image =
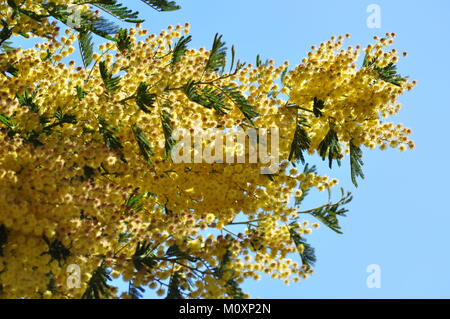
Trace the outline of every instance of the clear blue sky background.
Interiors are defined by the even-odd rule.
[[[449,162],[450,151],[448,146],[450,109],[448,94],[450,90],[450,0],[411,0],[381,1],[347,0],[343,1],[327,0],[308,1],[302,0],[179,0],[184,9],[176,12],[158,13],[141,4],[129,4],[133,8],[139,10],[146,19],[145,27],[155,34],[170,24],[191,22],[194,47],[209,47],[216,32],[223,34],[230,48],[233,43],[241,60],[254,63],[257,53],[263,58],[272,58],[281,63],[286,60],[297,65],[312,45],[317,45],[335,35],[351,33],[352,37],[347,43],[367,45],[374,35],[383,35],[387,32],[397,32],[396,47],[399,51],[408,51],[410,55],[399,62],[400,73],[418,81],[419,85],[412,91],[400,97],[404,107],[395,120],[414,130],[413,138],[417,145],[416,150],[403,153],[396,151],[365,151],[365,179],[357,190],[351,184],[348,164],[332,172],[319,161],[320,173],[338,177],[343,187],[354,192],[355,198],[349,207],[351,213],[341,222],[345,235],[339,235],[324,227],[309,236],[309,241],[316,249],[318,260],[315,274],[308,280],[286,286],[280,282],[266,279],[245,283],[243,287],[254,297],[269,298],[450,298],[450,212],[448,200]],[[367,267],[370,263],[381,266],[381,289],[370,289],[366,287]],[[369,29],[366,24],[367,8],[371,4],[381,5],[381,29]],[[307,204],[318,205],[327,200],[323,194],[311,196]]]

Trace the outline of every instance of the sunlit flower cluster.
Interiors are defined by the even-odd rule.
[[[93,274],[101,265],[111,270],[111,275],[153,289],[161,296],[168,292],[167,285],[176,272],[189,297],[214,298],[230,297],[231,282],[240,283],[247,279],[260,279],[264,274],[288,283],[306,279],[314,270],[303,265],[297,254],[306,248],[293,242],[291,231],[293,227],[302,235],[308,235],[319,224],[307,222],[292,203],[296,199],[299,203],[308,189],[329,190],[338,184],[337,180],[290,167],[288,160],[298,114],[309,124],[305,127],[311,138],[309,153],[314,155],[331,126],[335,130],[343,146],[341,157],[345,156],[349,141],[372,148],[413,148],[414,144],[408,137],[411,131],[399,124],[385,122],[383,118],[397,114],[400,108],[397,98],[416,83],[404,81],[399,86],[380,80],[374,68],[356,66],[362,48],[352,47],[342,50],[344,37],[334,38],[313,49],[300,64],[289,71],[287,62],[277,66],[273,60],[259,66],[248,64],[228,73],[204,72],[211,51],[203,48],[187,50],[174,68],[171,51],[177,39],[189,33],[189,24],[182,26],[172,26],[158,34],[149,34],[139,26],[129,30],[132,44],[130,50],[120,51],[114,41],[101,44],[90,68],[79,67],[73,60],[77,35],[67,30],[63,36],[37,44],[33,49],[10,51],[0,54],[0,72],[13,64],[16,74],[0,73],[0,114],[13,122],[10,127],[0,124],[0,222],[6,230],[7,241],[0,243],[0,296],[7,298],[80,298],[88,287]],[[170,125],[174,128],[218,128],[225,130],[249,125],[239,108],[230,105],[230,111],[222,114],[191,101],[182,90],[189,78],[204,83],[235,87],[255,106],[259,115],[254,120],[254,126],[263,128],[278,127],[280,131],[280,171],[272,179],[260,173],[263,163],[247,164],[196,163],[174,164],[166,155],[166,138],[161,118],[164,112],[170,113]],[[380,68],[398,60],[396,50],[384,51],[393,42],[393,34],[364,49]],[[148,84],[148,92],[156,97],[149,112],[143,112],[136,104],[134,96],[141,82]],[[152,146],[151,164],[143,156],[132,130],[135,124],[145,133]],[[35,35],[57,34],[51,23],[36,31],[31,21],[17,20],[17,32],[33,31]],[[120,76],[120,87],[112,93],[105,85],[98,65],[104,61],[112,76]],[[77,264],[81,269],[80,287],[68,287],[67,265]],[[137,262],[136,251],[144,243],[148,243],[146,266]],[[121,148],[109,146],[104,135],[108,128],[121,143]],[[314,99],[325,103],[320,116],[313,113]],[[55,114],[73,116],[77,121],[59,123]],[[19,101],[17,95],[31,98],[35,109]],[[0,1],[0,12],[12,15],[4,1]],[[139,195],[140,208],[129,202]],[[111,296],[116,296],[117,289],[110,287]],[[225,256],[229,260],[221,270]]]

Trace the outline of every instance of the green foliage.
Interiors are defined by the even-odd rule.
[[[225,67],[226,63],[226,51],[227,49],[224,42],[222,42],[222,35],[216,34],[214,39],[212,48],[209,54],[209,57],[205,67],[205,72],[218,72]]]
[[[120,52],[124,53],[126,51],[130,51],[132,47],[131,37],[130,36],[127,29],[120,29],[117,35],[116,43],[118,48]]]
[[[406,78],[402,77],[401,75],[397,73],[397,68],[395,64],[390,62],[387,66],[383,67],[374,66],[374,70],[378,72],[379,78],[384,81],[395,85],[400,87],[402,83],[402,82],[406,81]]]
[[[350,141],[350,155],[351,173],[351,177],[353,184],[358,188],[357,177],[362,177],[360,178],[364,179],[364,175],[362,171],[362,164],[363,166],[362,156],[363,156],[361,148],[354,145],[353,141]]]
[[[369,59],[367,53],[364,59],[363,67],[370,68],[377,72],[379,79],[392,84],[400,87],[403,82],[407,80],[407,77],[403,77],[397,73],[397,66],[392,62],[387,65],[383,67],[376,66],[377,58],[371,60]]]
[[[174,257],[174,259],[185,259],[189,261],[194,262],[198,260],[198,258],[194,257],[180,249],[178,245],[176,244],[174,244],[167,249],[166,254],[169,257]]]
[[[283,72],[281,73],[280,80],[282,84],[284,84],[284,80],[287,74],[288,70],[288,68],[285,68]]]
[[[190,36],[184,37],[186,36],[181,37],[177,42],[173,50],[172,54],[171,65],[173,69],[179,61],[180,62],[187,49],[187,47],[188,43],[192,41],[192,36],[188,35]]]
[[[87,11],[80,11],[79,19],[79,25],[72,28],[80,33],[80,50],[85,68],[92,60],[92,56],[91,52],[92,44],[91,33],[95,34],[101,37],[111,40],[120,41],[121,39],[114,39],[111,35],[119,33],[120,29],[115,24],[96,14],[94,8]],[[23,14],[34,20],[38,23],[43,23],[44,19],[51,17],[71,27],[73,23],[72,17],[75,12],[73,8],[66,4],[56,4],[50,1],[46,1],[39,4],[41,11],[46,14],[40,14],[23,9],[23,2],[19,5],[13,0],[8,0],[7,3],[13,12],[11,18],[15,18]],[[123,5],[117,0],[89,0],[80,2],[77,4],[88,4],[99,8],[110,15],[125,22],[136,23],[142,22],[145,20],[138,18],[139,12],[129,9]],[[0,33],[0,51],[6,51],[12,49],[7,41],[13,34],[15,26],[10,27],[4,18],[0,20],[3,27]],[[160,0],[143,0],[141,1],[158,11],[171,11],[181,9],[174,1]],[[119,47],[123,49],[126,43],[122,41]],[[23,37],[28,38],[29,34],[20,33]],[[47,37],[53,37],[49,33]]]
[[[141,153],[144,157],[148,164],[153,164],[153,161],[151,160],[151,156],[155,155],[154,154],[152,147],[145,134],[136,124],[132,128],[134,135],[139,147]]]
[[[6,227],[2,224],[0,226],[0,257],[3,257],[4,255],[4,254],[3,250],[5,245],[7,244],[8,240],[8,231]]]
[[[313,112],[316,117],[321,117],[323,115],[322,111],[325,107],[324,101],[320,100],[315,97],[314,100],[313,108]]]
[[[35,98],[37,94],[37,90],[33,91],[30,95],[27,89],[26,91],[25,89],[24,94],[21,94],[17,93],[16,96],[21,106],[27,106],[32,112],[37,113],[39,112],[39,107],[36,103],[35,105],[34,98]]]
[[[54,116],[57,121],[54,123],[44,128],[44,130],[49,130],[54,127],[57,126],[61,126],[65,124],[77,124],[77,120],[75,115],[66,113],[64,115],[61,108],[58,108]]]
[[[166,298],[167,299],[184,299],[182,294],[181,281],[181,276],[179,271],[175,271],[172,275],[169,282],[168,288],[168,292]]]
[[[301,205],[302,202],[309,192],[309,188],[303,187],[307,182],[307,179],[304,180],[299,183],[299,187],[302,191],[302,196],[298,199],[295,200],[295,205],[297,206]],[[317,169],[316,166],[309,166],[309,164],[307,162],[306,165],[304,167],[303,174],[306,176],[311,173],[315,174],[317,173]]]
[[[184,88],[184,92],[188,98],[192,101],[201,105],[209,109],[214,108],[218,114],[225,114],[230,109],[226,107],[225,96],[221,90],[212,86],[207,86],[200,89],[197,89],[198,84],[194,80],[190,79]]]
[[[228,280],[226,284],[227,292],[229,296],[233,299],[244,299],[244,295],[243,291],[240,287],[236,280],[233,278],[229,280]]]
[[[151,110],[147,107],[154,107],[154,103],[156,99],[156,94],[150,93],[148,91],[149,86],[146,82],[141,82],[138,87],[136,92],[136,96],[135,99],[136,103],[143,112],[147,113],[151,113]]]
[[[82,30],[79,35],[79,40],[78,42],[81,55],[83,64],[86,69],[92,62],[93,60],[93,54],[94,46],[92,38],[92,33],[89,31]]]
[[[15,125],[15,122],[10,118],[2,114],[0,114],[0,123],[4,124],[7,127],[11,129],[13,129]]]
[[[50,262],[54,260],[58,261],[58,264],[61,265],[61,262],[66,262],[66,260],[70,255],[71,254],[69,249],[65,247],[63,243],[57,239],[52,240],[51,242],[44,234],[43,238],[47,245],[49,250],[41,254],[42,255],[43,255],[47,254],[51,256],[51,260]]]
[[[258,54],[256,58],[256,66],[259,67],[264,66],[268,66],[269,62],[269,60],[265,59],[267,60],[263,63],[259,54]]]
[[[145,293],[145,289],[140,286],[138,286],[134,285],[133,281],[130,281],[129,284],[128,294],[130,295],[132,299],[141,299],[143,296],[144,291]]]
[[[6,52],[14,50],[15,49],[11,46],[12,44],[13,43],[9,41],[5,41],[1,42],[0,40],[0,51]],[[1,34],[0,35],[1,38]],[[1,30],[0,32],[1,33]]]
[[[11,138],[16,134],[16,131],[14,129],[16,124],[14,120],[8,117],[3,114],[0,114],[0,123],[1,123],[6,126],[6,129],[2,128],[0,128],[0,132],[2,130],[6,130],[7,134],[8,137]]]
[[[101,9],[112,16],[125,22],[134,23],[141,23],[145,21],[138,18],[140,12],[134,12],[121,4],[116,2],[118,0],[99,0],[97,1],[90,1],[89,3],[94,5]]]
[[[25,142],[28,143],[32,144],[35,147],[45,146],[44,145],[39,139],[39,134],[40,133],[33,130],[32,131],[26,132],[24,134]]]
[[[14,64],[11,64],[7,66],[5,70],[0,70],[0,73],[6,76],[8,75],[5,73],[8,73],[13,76],[17,76],[18,72],[18,70],[15,66]]]
[[[332,168],[332,163],[335,159],[340,167],[341,146],[340,148],[339,140],[337,134],[331,126],[329,131],[318,147],[319,151],[319,155],[325,160],[328,153],[329,167]]]
[[[345,217],[348,210],[342,206],[344,206],[351,202],[353,198],[350,192],[347,193],[346,194],[342,188],[341,190],[342,199],[335,203],[330,203],[322,206],[318,208],[298,213],[304,214],[306,213],[315,217],[325,225],[337,233],[342,234],[341,230],[341,226],[339,224],[338,216]]]
[[[258,224],[259,225],[254,228],[249,228],[250,231],[251,229],[250,238],[250,244],[253,250],[254,251],[258,251],[264,248],[264,246],[260,243],[264,241],[264,239],[265,233],[263,228]]]
[[[235,60],[236,51],[235,53],[235,47],[233,44],[231,50],[232,55],[230,67],[230,72],[231,72],[234,66]]]
[[[99,116],[98,118],[99,124],[99,132],[101,136],[102,136],[107,147],[113,150],[117,151],[120,156],[122,161],[126,162],[122,151],[123,147],[121,143],[119,138],[116,133],[120,130],[113,126],[108,124],[103,117]]]
[[[94,299],[109,298],[111,294],[110,294],[108,282],[112,279],[109,272],[104,265],[100,265],[92,274],[91,278],[88,283],[88,287],[84,293],[81,298],[84,299]]]
[[[125,214],[127,214],[134,210],[135,213],[139,213],[143,209],[144,205],[141,201],[142,199],[146,194],[147,193],[142,193],[138,194],[137,191],[140,189],[136,188],[130,196],[125,203]]]
[[[95,172],[94,168],[93,168],[89,166],[85,165],[84,167],[83,165],[83,179],[86,180],[91,180],[95,176]]]
[[[47,274],[46,275],[48,278],[47,290],[52,291],[50,292],[55,293],[57,288],[56,284],[56,280],[53,273],[51,271]]]
[[[77,97],[80,101],[85,97],[86,93],[83,89],[82,87],[77,85],[75,89],[76,89],[76,93]]]
[[[161,122],[165,139],[165,158],[166,160],[170,157],[171,151],[176,142],[172,137],[172,133],[173,129],[171,121],[171,115],[168,111],[164,110],[161,113]]]
[[[178,6],[175,1],[161,0],[141,0],[141,1],[158,11],[173,11],[178,10],[182,7]]]
[[[13,28],[9,28],[9,26],[5,20],[1,18],[0,23],[1,23],[3,27],[1,31],[0,32],[0,49],[3,51],[8,50],[9,44],[11,44],[6,41],[7,40],[11,37],[13,32]]]
[[[315,253],[315,249],[308,243],[307,243],[306,239],[302,237],[299,231],[299,227],[293,223],[290,225],[289,230],[291,240],[293,241],[297,248],[303,264],[308,271],[314,265],[317,260]]]
[[[227,268],[229,264],[232,260],[232,254],[231,252],[228,248],[226,252],[223,256],[218,267],[216,268],[214,273],[217,278],[221,279],[226,272],[233,272],[233,270],[231,269],[227,269]],[[233,277],[226,282],[225,286],[227,290],[228,295],[232,298],[235,299],[242,299],[244,298],[244,294],[242,290],[237,282]]]
[[[99,64],[99,68],[101,77],[103,81],[105,87],[108,93],[112,93],[120,89],[120,85],[119,85],[121,77],[119,76],[113,77],[111,71],[107,69],[106,62],[102,60]]]
[[[239,88],[228,86],[224,86],[220,88],[226,94],[228,98],[230,98],[243,114],[246,119],[253,125],[254,125],[253,119],[260,115],[259,114],[256,110],[256,107],[250,104],[249,103],[246,97],[242,95],[242,93],[237,89]]]
[[[132,234],[128,232],[125,231],[125,232],[120,233],[118,237],[118,242],[121,243],[128,243],[132,237]]]
[[[250,104],[245,96],[244,97],[238,88],[230,86],[223,86],[221,87],[217,86],[213,83],[200,83],[190,79],[184,87],[183,89],[185,94],[190,100],[203,106],[209,109],[213,109],[220,114],[225,114],[231,109],[227,104],[226,99],[230,100],[233,104],[237,106],[247,120],[254,126],[253,119],[260,114],[256,111],[256,107]],[[204,85],[201,89],[200,85]]]
[[[144,269],[150,270],[154,267],[155,267],[157,263],[155,259],[155,255],[153,253],[153,249],[151,248],[151,244],[148,242],[138,242],[134,255],[132,257],[132,261],[136,270],[140,271]]]
[[[288,160],[294,162],[300,160],[305,165],[305,160],[303,152],[308,150],[310,147],[311,140],[307,132],[304,128],[306,120],[302,118],[297,115],[296,129],[294,135]]]

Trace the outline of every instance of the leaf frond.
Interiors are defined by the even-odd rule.
[[[222,41],[222,35],[216,34],[213,43],[211,51],[210,51],[208,60],[205,67],[205,72],[218,72],[219,70],[224,68],[226,64],[226,51],[227,49],[225,45],[225,42]]]
[[[319,151],[319,155],[325,160],[328,154],[329,166],[331,169],[332,167],[333,160],[336,160],[339,166],[340,166],[341,147],[340,146],[338,137],[336,133],[333,128],[330,128],[326,136],[321,142],[318,147]]]

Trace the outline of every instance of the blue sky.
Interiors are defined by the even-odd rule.
[[[350,212],[341,222],[345,235],[339,235],[323,227],[309,236],[309,241],[316,249],[318,260],[315,274],[308,280],[286,286],[280,282],[267,279],[245,283],[243,287],[252,297],[271,298],[450,298],[450,213],[446,187],[450,176],[448,167],[450,151],[446,141],[449,137],[448,122],[450,111],[448,96],[450,89],[450,0],[421,1],[417,0],[376,1],[350,0],[341,1],[329,0],[306,1],[302,0],[226,0],[180,0],[183,9],[176,12],[158,13],[141,4],[129,5],[138,10],[146,20],[144,26],[155,34],[170,24],[191,22],[192,47],[210,47],[215,32],[222,33],[230,48],[234,43],[239,59],[253,63],[257,54],[263,58],[272,58],[281,63],[287,59],[293,65],[298,64],[311,47],[329,39],[333,35],[352,34],[348,44],[368,45],[374,35],[383,35],[387,32],[397,32],[396,49],[409,52],[409,56],[400,60],[399,67],[400,73],[418,81],[417,87],[400,98],[404,107],[395,120],[413,129],[417,149],[408,152],[368,150],[364,152],[364,171],[366,178],[356,190],[350,182],[348,164],[330,172],[326,165],[313,158],[312,163],[318,164],[320,173],[339,178],[343,187],[353,192],[355,199],[349,206]],[[370,263],[381,266],[381,288],[367,288],[366,279],[369,274],[365,270]],[[369,29],[365,23],[369,15],[366,10],[371,3],[381,7],[381,29]],[[326,195],[312,195],[307,205],[319,205],[326,201]]]

